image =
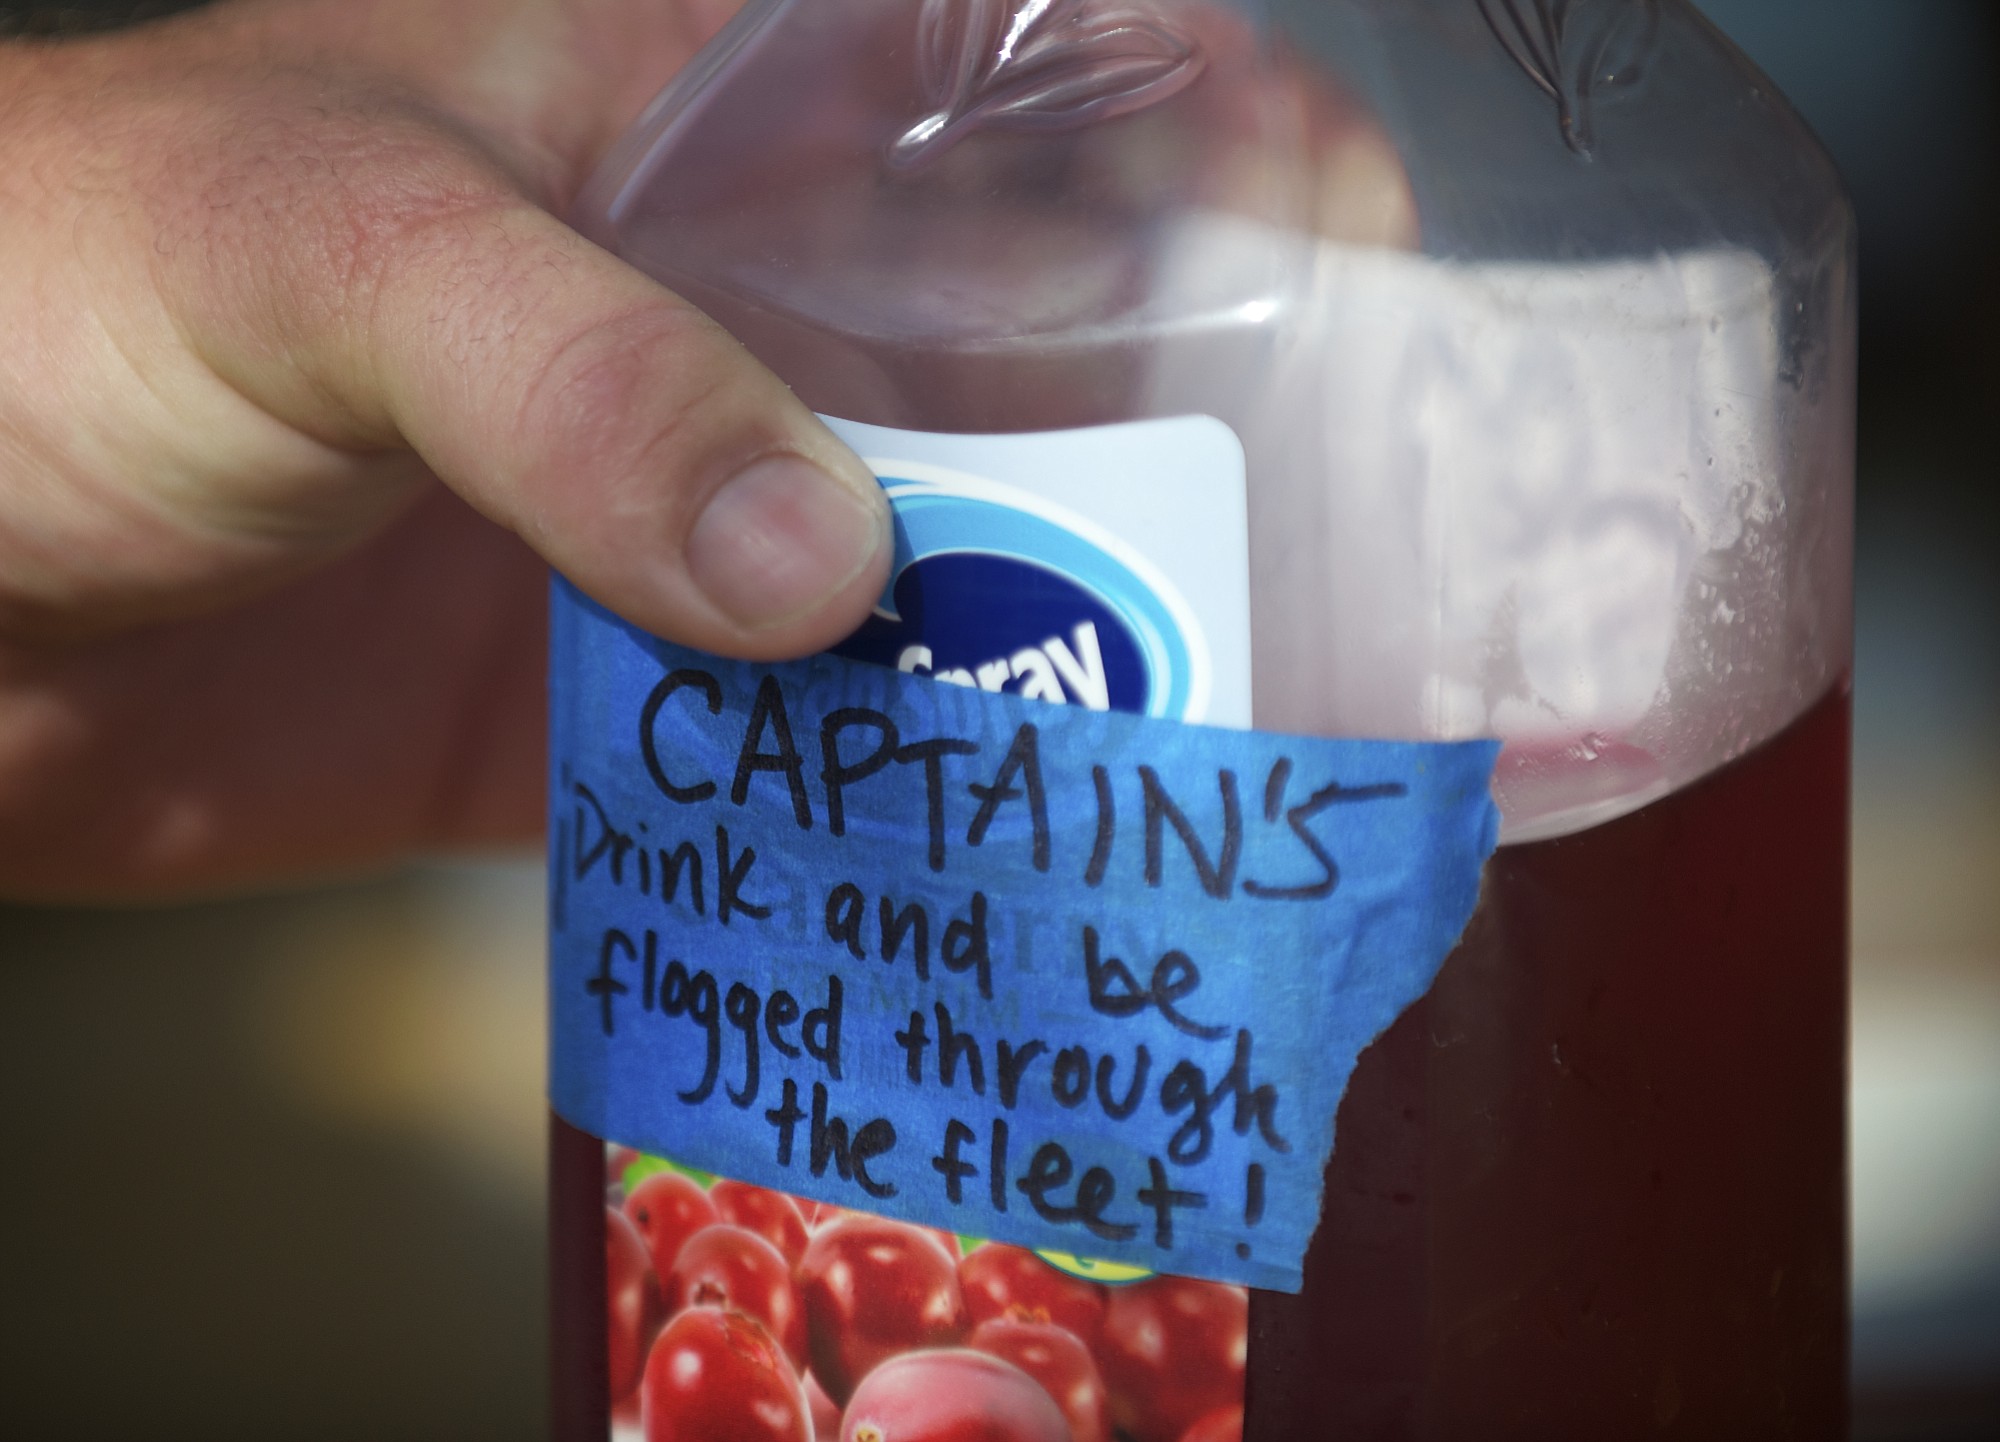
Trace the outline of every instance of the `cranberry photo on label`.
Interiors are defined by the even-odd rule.
[[[1243,1410],[1239,1406],[1215,1410],[1198,1419],[1181,1436],[1178,1442],[1243,1442]]]
[[[632,1223],[617,1210],[607,1207],[605,1222],[607,1322],[607,1373],[610,1399],[614,1404],[626,1397],[638,1384],[645,1350],[659,1324],[662,1311],[657,1282],[644,1241]]]
[[[785,1258],[788,1266],[796,1266],[803,1255],[809,1236],[807,1223],[796,1200],[785,1194],[730,1179],[716,1181],[708,1194],[720,1220],[756,1233],[772,1244]]]
[[[861,1384],[844,1413],[839,1442],[1073,1442],[1063,1414],[1040,1384],[1012,1364],[984,1353],[961,1349],[910,1352],[880,1364]]]
[[[954,1259],[930,1230],[884,1218],[851,1213],[815,1232],[795,1276],[807,1313],[811,1369],[833,1402],[844,1405],[864,1376],[888,1358],[913,1349],[952,1345],[965,1335],[967,1322]]]
[[[996,1356],[1020,1368],[1046,1390],[1066,1418],[1073,1442],[1110,1442],[1111,1432],[1107,1392],[1098,1369],[1085,1344],[1066,1328],[1045,1320],[1031,1320],[1018,1315],[983,1321],[974,1328],[966,1343],[969,1348]]]
[[[674,1315],[690,1307],[717,1307],[746,1314],[759,1322],[799,1368],[805,1365],[807,1333],[805,1317],[785,1258],[768,1240],[744,1228],[719,1222],[694,1234],[681,1247],[662,1291],[667,1311]]]
[[[834,1442],[838,1436],[842,1419],[842,1409],[831,1400],[809,1370],[802,1375],[816,1442]]]
[[[682,1244],[693,1234],[719,1220],[715,1208],[704,1189],[690,1178],[677,1172],[663,1171],[644,1178],[628,1193],[623,1210],[644,1238],[663,1292]]]
[[[785,1356],[758,1323],[743,1314],[701,1306],[681,1313],[666,1324],[648,1358],[641,1387],[641,1415],[645,1442],[815,1442],[803,1384]]]
[[[1014,1313],[1041,1317],[1070,1331],[1087,1345],[1094,1343],[1101,1329],[1108,1299],[1105,1286],[1062,1271],[1027,1249],[1000,1243],[985,1243],[964,1256],[959,1263],[959,1279],[969,1318],[975,1324]]]
[[[1110,1396],[1113,1423],[1136,1442],[1177,1442],[1190,1425],[1214,1410],[1243,1405],[1248,1341],[1248,1295],[1243,1288],[1185,1278],[1160,1276],[1128,1286],[1112,1288],[1096,1357]]]

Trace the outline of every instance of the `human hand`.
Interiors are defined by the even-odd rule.
[[[529,839],[540,826],[545,559],[634,622],[693,645],[757,658],[805,653],[857,625],[883,580],[887,516],[874,480],[773,377],[702,316],[554,220],[604,148],[741,0],[237,0],[165,23],[69,45],[0,49],[0,895],[54,899],[152,896],[352,867],[409,851]]]

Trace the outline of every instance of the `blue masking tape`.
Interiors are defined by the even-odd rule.
[[[1421,744],[1319,739],[1220,729],[981,692],[828,656],[782,665],[727,662],[638,633],[558,580],[554,607],[551,793],[551,1102],[578,1128],[708,1171],[950,1230],[1161,1271],[1297,1291],[1338,1105],[1359,1053],[1426,989],[1470,916],[1499,825],[1488,791],[1498,743]]]

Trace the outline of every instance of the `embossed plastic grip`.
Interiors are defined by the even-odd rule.
[[[1660,34],[1659,0],[1476,0],[1501,45],[1532,81],[1556,101],[1563,140],[1578,155],[1589,156],[1595,144],[1592,105],[1599,96],[1628,89],[1641,82]]]
[[[914,166],[977,128],[1056,129],[1082,125],[1135,111],[1168,98],[1196,78],[1204,59],[1191,37],[1159,17],[1125,4],[1113,8],[1093,6],[1085,0],[925,0],[920,13],[917,55],[923,93],[934,109],[892,145],[889,158],[899,166]]]

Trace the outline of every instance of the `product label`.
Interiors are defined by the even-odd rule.
[[[724,662],[641,634],[557,584],[552,1097],[567,1119],[610,1140],[803,1196],[1127,1267],[1295,1290],[1342,1090],[1361,1049],[1425,989],[1470,914],[1497,822],[1486,791],[1496,748],[1284,737],[1162,719],[1176,713],[1244,720],[1248,689],[1240,449],[1219,422],[1199,418],[1052,436],[949,438],[842,426],[878,470],[898,509],[898,563],[875,617],[836,654],[779,666]],[[1111,530],[1119,518],[1150,535],[1137,544]]]
[[[1221,423],[1198,417],[1048,435],[944,437],[832,422],[880,476],[897,513],[897,561],[873,617],[833,654],[783,665],[725,662],[634,631],[558,580],[553,625],[551,1095],[561,1115],[608,1141],[609,1386],[621,1436],[643,1416],[727,1431],[748,1407],[786,1436],[895,1436],[917,1417],[1082,1442],[1240,1436],[1250,1285],[1296,1290],[1341,1095],[1360,1051],[1426,988],[1471,913],[1498,822],[1487,792],[1497,747],[1309,739],[1252,732],[1243,451]]]
[[[891,577],[873,617],[835,653],[956,684],[1078,706],[1237,727],[1250,725],[1249,580],[1244,456],[1234,432],[1213,417],[1193,416],[1061,432],[986,436],[909,432],[826,418],[830,426],[877,471],[896,511],[897,551]]]

